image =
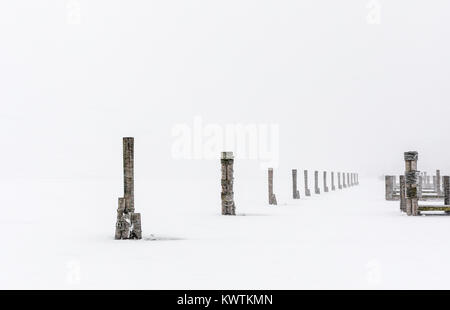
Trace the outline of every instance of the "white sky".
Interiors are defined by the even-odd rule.
[[[299,168],[356,171],[367,174],[400,173],[403,168],[403,151],[419,150],[419,170],[441,168],[444,174],[450,173],[449,121],[450,35],[450,1],[425,1],[397,0],[381,1],[381,24],[367,23],[368,0],[331,1],[167,0],[152,1],[80,0],[80,24],[68,24],[66,1],[20,0],[0,2],[0,125],[2,177],[117,177],[121,175],[121,136],[136,136],[136,170],[141,177],[202,177],[201,169],[218,169],[218,161],[174,160],[171,153],[173,127],[180,122],[192,125],[195,116],[201,116],[204,122],[221,125],[233,123],[279,124],[280,133],[280,169]],[[249,176],[258,164],[239,165]]]

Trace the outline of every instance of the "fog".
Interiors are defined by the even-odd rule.
[[[22,0],[0,2],[0,121],[2,178],[116,178],[120,183],[122,136],[134,136],[136,140],[136,175],[143,178],[201,178],[207,170],[219,172],[217,159],[176,159],[173,154],[174,130],[181,123],[192,129],[196,117],[218,129],[231,124],[278,126],[279,138],[271,148],[279,153],[279,169],[307,169],[356,171],[368,177],[403,171],[403,151],[415,150],[419,151],[419,170],[439,169],[450,174],[449,120],[450,24],[450,2],[442,0],[338,1],[197,0],[143,1],[92,0],[66,1]],[[256,175],[261,168],[257,159],[243,159],[235,167],[247,176]]]

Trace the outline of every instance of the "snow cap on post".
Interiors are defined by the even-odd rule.
[[[222,152],[221,155],[221,159],[226,159],[224,160],[230,159],[234,159],[233,152]]]
[[[414,151],[404,152],[404,157],[405,161],[417,161],[418,159],[418,152]]]

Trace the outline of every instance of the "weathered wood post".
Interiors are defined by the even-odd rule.
[[[234,163],[234,159],[233,152],[221,152],[221,174],[222,172],[221,181],[221,188],[222,190],[221,195],[222,211],[222,215],[235,215],[234,188],[233,190],[234,174],[234,169],[233,167]]]
[[[332,170],[331,175],[331,190],[334,191],[336,190],[334,177],[334,173]]]
[[[435,186],[437,194],[438,195],[442,195],[441,178],[440,170],[436,170],[436,178],[435,185],[437,186]]]
[[[339,172],[337,173],[338,177],[338,189],[342,190],[340,189],[342,189],[341,178],[341,173]]]
[[[123,138],[123,150],[124,172],[124,188],[125,208],[128,213],[134,212],[134,152],[134,138],[130,137],[125,137],[127,138]]]
[[[314,173],[314,177],[315,183],[314,181],[315,190],[315,194],[320,194],[319,184],[318,177],[318,171],[315,171]]]
[[[386,175],[385,178],[385,199],[388,200],[393,200],[394,191],[393,188],[393,180],[392,176],[388,175]]]
[[[292,169],[292,173],[293,189],[293,199],[300,199],[299,189],[298,191],[297,186],[297,169]]]
[[[400,175],[399,179],[400,183],[400,209],[402,212],[406,212],[406,204],[405,181],[405,177],[404,175]]]
[[[444,176],[443,178],[444,196],[444,204],[446,205],[450,205],[450,176]]]
[[[323,173],[323,186],[324,192],[329,192],[329,189],[327,185],[327,173],[325,170]]]
[[[349,173],[346,173],[347,177],[347,186],[350,187],[351,187],[350,178],[350,177]]]
[[[132,230],[130,235],[130,239],[142,239],[141,219],[141,214],[139,213],[131,213],[131,215],[130,217]]]
[[[118,239],[142,239],[141,222],[141,218],[139,213],[134,213],[135,209],[134,202],[134,137],[123,137],[123,160],[124,182],[124,197],[119,199],[119,207],[117,211],[117,218],[115,238]]]
[[[308,187],[308,171],[306,170],[304,170],[304,176],[305,192],[305,196],[311,196],[310,189]]]
[[[277,205],[277,202],[275,194],[273,192],[273,168],[268,168],[268,189],[269,201],[269,205]]]
[[[118,201],[117,217],[115,235],[115,239],[119,240],[120,239],[128,239],[130,235],[130,229],[131,223],[127,214],[125,214],[125,199],[123,198],[119,198]]]
[[[418,178],[417,163],[418,157],[418,153],[413,151],[404,153],[405,165],[405,173],[406,195],[406,210],[408,215],[412,215],[414,216],[419,215],[418,206],[417,186]]]
[[[423,176],[422,174],[419,174],[418,179],[417,194],[418,198],[422,198],[422,190],[424,185]]]

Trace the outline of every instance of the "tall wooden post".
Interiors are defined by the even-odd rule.
[[[343,188],[347,188],[346,181],[346,177],[344,172],[342,172],[342,178],[343,184]]]
[[[331,190],[334,191],[336,190],[334,177],[334,173],[332,170],[331,175]]]
[[[347,173],[347,183],[348,187],[351,187],[350,179],[350,175],[351,174]]]
[[[385,178],[385,199],[388,200],[393,200],[394,191],[393,188],[393,180],[392,176],[388,175],[386,175]]]
[[[443,178],[444,196],[444,204],[446,205],[450,205],[450,176],[444,176]]]
[[[315,183],[314,181],[315,190],[315,194],[320,194],[319,182],[318,179],[318,171],[315,171],[314,173],[314,177]]]
[[[340,189],[342,189],[341,178],[341,173],[339,172],[337,173],[338,181],[338,189],[342,190]]]
[[[125,209],[128,214],[129,213],[134,212],[134,138],[130,137],[124,137],[123,140],[123,158],[124,168],[123,166],[124,172],[124,187]]]
[[[297,169],[292,169],[292,175],[293,193],[293,199],[300,199],[299,189],[298,191],[297,186]]]
[[[311,196],[310,190],[308,186],[308,171],[306,170],[304,170],[304,176],[305,192],[305,196]]]
[[[123,160],[124,182],[124,197],[119,199],[119,206],[117,212],[117,217],[115,239],[142,239],[141,220],[140,213],[134,213],[135,209],[134,200],[134,137],[123,137]]]
[[[435,181],[436,186],[434,187],[436,187],[436,191],[438,195],[442,195],[441,178],[440,170],[436,170],[436,183]]]
[[[234,163],[234,159],[233,152],[221,152],[221,188],[222,190],[221,195],[222,211],[222,215],[235,215],[234,188],[233,190],[234,174],[234,169],[233,167]]]
[[[268,168],[268,188],[269,204],[272,205],[277,205],[277,202],[275,194],[273,192],[273,168]]]
[[[422,190],[424,185],[423,176],[422,174],[419,174],[418,178],[417,193],[418,198],[422,198]]]
[[[400,209],[402,212],[406,212],[406,198],[405,187],[406,189],[405,181],[405,177],[404,175],[400,175],[399,179],[400,183]]]
[[[405,165],[405,172],[406,194],[406,210],[408,215],[412,215],[414,216],[419,215],[418,206],[417,186],[418,178],[417,164],[418,156],[417,152],[412,151],[404,153]]]
[[[323,173],[323,188],[324,192],[329,192],[329,189],[327,185],[327,173],[325,170]]]

